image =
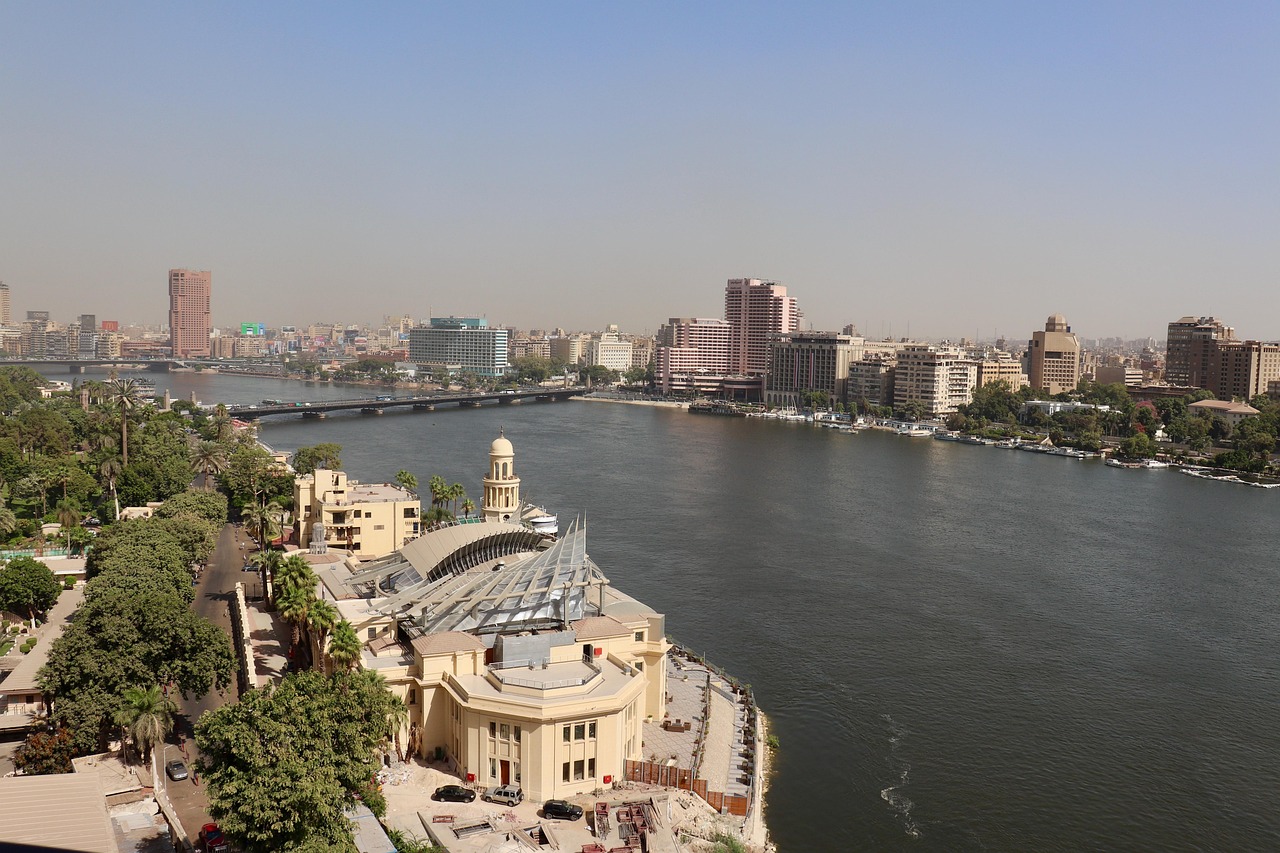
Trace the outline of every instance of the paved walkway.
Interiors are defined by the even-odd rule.
[[[291,637],[291,628],[281,620],[277,612],[267,610],[264,601],[247,601],[247,612],[251,624],[250,631],[257,684],[278,683],[289,670],[288,650]]]

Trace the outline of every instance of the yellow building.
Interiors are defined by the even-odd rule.
[[[344,472],[318,468],[314,473],[295,478],[294,505],[297,509],[297,530],[299,547],[306,549],[311,546],[313,538],[330,546],[347,550],[361,560],[373,559],[391,553],[416,537],[420,530],[420,504],[418,498],[410,492],[394,484],[363,484],[348,478]]]
[[[354,624],[365,643],[362,666],[381,673],[411,711],[404,739],[418,755],[444,757],[463,779],[483,785],[520,784],[529,799],[563,798],[588,792],[624,777],[625,761],[642,759],[642,725],[646,718],[662,719],[666,705],[665,617],[615,589],[586,553],[586,527],[575,524],[555,541],[518,520],[529,512],[523,507],[508,521],[497,519],[447,525],[429,531],[395,553],[360,567],[335,593],[339,610]],[[489,474],[514,461],[510,441],[500,437],[491,448]]]

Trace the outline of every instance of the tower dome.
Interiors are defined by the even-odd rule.
[[[514,448],[510,441],[500,434],[500,436],[492,442],[490,450],[490,455],[497,455],[510,456],[514,455]]]
[[[1068,331],[1067,322],[1062,314],[1054,314],[1048,318],[1044,329],[1049,332],[1063,332]]]
[[[508,522],[515,518],[518,524],[520,505],[519,493],[520,479],[515,473],[514,458],[514,449],[512,443],[500,432],[499,437],[492,442],[489,455],[489,467],[487,476],[483,479],[484,495],[482,509],[482,517],[490,521]]]

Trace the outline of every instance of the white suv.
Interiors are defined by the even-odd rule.
[[[522,790],[519,786],[509,785],[506,785],[488,789],[482,797],[485,801],[504,804],[510,807],[518,804],[523,801],[524,797]]]

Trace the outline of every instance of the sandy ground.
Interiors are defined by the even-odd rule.
[[[586,396],[570,398],[573,400],[645,406],[687,409],[688,404],[683,402],[648,400],[638,400],[622,399],[594,396]]]

